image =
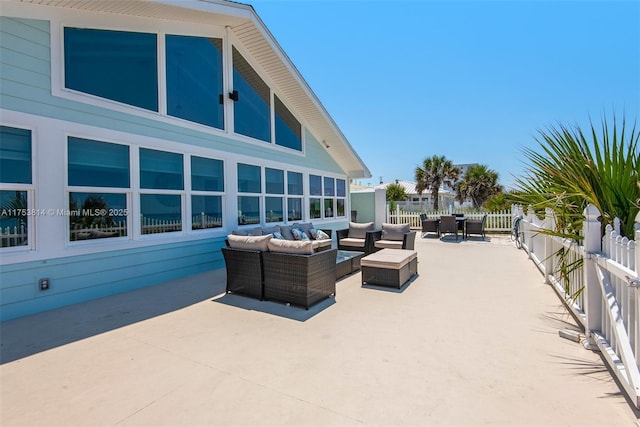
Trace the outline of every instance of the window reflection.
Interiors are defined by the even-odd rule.
[[[301,151],[302,150],[301,131],[301,124],[286,107],[277,96],[274,96],[275,116],[275,144],[281,146]]]
[[[65,87],[112,100],[158,112],[157,34],[146,33],[73,28],[64,28]]]
[[[271,142],[270,93],[269,86],[262,80],[258,74],[248,63],[234,46],[232,53],[233,57],[233,80],[234,88],[238,93],[239,98],[234,103],[234,132],[268,142]]]
[[[220,101],[220,97],[223,91],[222,40],[218,38],[213,38],[167,35],[166,44],[167,114],[220,129],[224,128],[224,105]]]

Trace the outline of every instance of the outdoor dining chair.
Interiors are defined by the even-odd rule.
[[[445,216],[441,216],[440,218],[439,231],[440,235],[448,233],[454,233],[457,241],[458,237],[458,226],[455,215],[447,215]]]
[[[486,219],[487,215],[486,214],[480,219],[468,219],[466,222],[466,238],[470,234],[476,234],[481,235],[483,240],[485,239],[485,227]]]
[[[439,226],[439,219],[429,219],[426,214],[420,214],[421,226],[421,236],[424,237],[428,233],[435,233],[440,237]]]

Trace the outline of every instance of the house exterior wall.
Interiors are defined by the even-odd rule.
[[[0,321],[158,283],[179,277],[224,267],[220,249],[227,234],[237,227],[237,163],[245,163],[267,168],[303,173],[305,217],[301,221],[312,221],[325,228],[346,227],[350,207],[347,187],[345,215],[318,219],[308,219],[309,174],[348,181],[347,175],[302,120],[303,152],[282,148],[226,132],[152,113],[132,111],[104,100],[64,92],[61,32],[65,24],[109,29],[114,27],[113,17],[89,12],[67,11],[55,7],[55,14],[49,18],[52,9],[36,12],[37,20],[24,16],[0,16],[0,126],[31,130],[33,181],[28,188],[29,209],[35,212],[28,217],[29,241],[28,246],[0,247]],[[184,180],[188,179],[188,156],[200,156],[224,162],[223,227],[202,230],[189,230],[145,236],[138,231],[140,207],[140,189],[135,177],[139,174],[138,153],[143,148],[179,153],[185,158]],[[69,137],[82,138],[130,146],[132,186],[126,190],[128,205],[133,212],[129,214],[129,233],[124,237],[78,242],[69,239],[69,188],[67,180],[67,142]],[[123,17],[116,26],[121,30],[153,32],[170,28],[172,33],[201,36],[217,35],[230,45],[242,47],[223,27],[200,26],[151,18]],[[182,194],[183,218],[191,213],[188,187]],[[50,279],[50,289],[41,291],[38,282],[42,278]],[[13,189],[1,184],[0,189]]]

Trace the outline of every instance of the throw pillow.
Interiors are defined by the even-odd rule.
[[[262,228],[262,234],[265,235],[272,234],[276,232],[280,232],[280,227],[278,226],[274,226],[270,227],[266,227]]]
[[[291,230],[294,238],[294,240],[310,240],[308,236],[304,231],[299,228],[294,228]]]
[[[286,240],[294,240],[294,237],[291,230],[292,230],[292,226],[286,226],[282,225],[284,226],[280,226],[280,231],[283,236],[285,239]]]
[[[274,232],[273,235],[274,238],[277,239],[284,240],[284,239],[283,235],[279,232]]]
[[[316,240],[318,239],[318,233],[314,228],[310,228],[308,231],[308,234],[311,239]]]
[[[302,231],[296,228],[294,230],[292,227],[291,231],[293,238],[293,240],[297,240],[298,241],[302,240],[301,232]]]
[[[295,223],[291,225],[293,228],[297,228],[301,230],[307,234],[308,236],[309,234],[309,229],[314,228],[313,224],[311,223]]]
[[[330,239],[330,237],[328,234],[321,230],[317,230],[317,236],[316,240],[323,240]]]

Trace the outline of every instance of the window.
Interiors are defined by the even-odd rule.
[[[166,42],[167,114],[184,119],[220,129],[224,129],[224,106],[221,100],[223,89],[222,40],[218,38],[212,38],[166,35]]]
[[[151,234],[178,231],[182,231],[182,191],[176,191],[184,189],[183,178],[183,154],[140,148],[140,189],[151,190],[140,194],[141,234]]]
[[[334,178],[324,177],[324,218],[331,218],[335,216],[334,198],[331,196],[335,196],[335,182]]]
[[[261,178],[261,167],[252,165],[238,163],[237,167],[238,175],[238,193],[252,193],[252,195],[246,195],[238,196],[238,225],[251,224],[260,224],[260,197],[262,189]]]
[[[343,179],[336,179],[336,194],[337,198],[336,201],[336,216],[341,217],[345,217],[346,193],[346,181]]]
[[[310,191],[310,195],[315,196],[321,196],[322,194],[322,180],[320,176],[314,175],[310,175],[309,177]]]
[[[330,177],[323,177],[315,175],[309,175],[310,197],[310,202],[309,211],[311,219],[345,217],[346,195],[346,181],[343,179],[338,179]]]
[[[321,199],[319,198],[310,198],[310,204],[309,209],[310,219],[317,219],[321,218]]]
[[[322,177],[315,175],[309,175],[309,180],[310,196],[322,196]],[[309,209],[310,219],[317,219],[321,218],[321,199],[318,197],[311,197],[310,200],[310,204]]]
[[[0,204],[1,208],[0,221],[0,248],[28,246],[29,242],[30,216],[26,215],[29,209],[33,208],[29,204],[29,194],[32,190],[32,158],[31,131],[22,129],[0,126]]]
[[[68,137],[68,160],[67,169],[69,192],[69,241],[98,239],[127,236],[127,221],[128,215],[127,194],[130,184],[129,146],[122,145],[80,138]]]
[[[275,144],[281,146],[301,151],[302,150],[301,127],[300,123],[291,113],[280,100],[277,96],[274,96],[275,114]]]
[[[287,174],[287,192],[289,197],[287,199],[287,221],[291,222],[294,221],[302,221],[303,197],[303,177],[302,173],[288,171]]]
[[[223,220],[222,193],[224,190],[224,169],[223,162],[220,160],[191,156],[191,181],[192,193],[191,197],[192,217],[192,230],[215,228],[223,227]]]
[[[31,131],[3,126],[0,126],[0,183],[25,184],[31,184],[32,180],[31,165],[32,165],[31,138]]]
[[[285,186],[284,179],[284,171],[279,169],[265,168],[265,175],[266,193],[269,195],[284,195]],[[272,222],[280,222],[284,220],[283,207],[284,209],[284,197],[279,197],[267,196],[265,199],[265,220],[267,223]]]
[[[238,100],[234,102],[234,132],[267,142],[271,142],[270,90],[268,86],[235,48],[234,47],[232,52],[233,60],[233,80],[234,88],[238,93]]]
[[[64,37],[65,87],[104,98],[153,111],[158,111],[157,34],[75,28],[64,28]]]

